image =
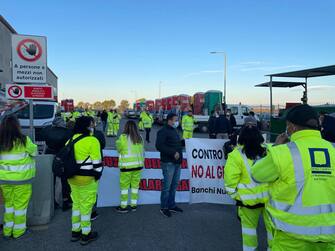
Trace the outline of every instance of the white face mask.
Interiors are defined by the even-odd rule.
[[[175,128],[178,128],[179,124],[179,121],[175,121],[173,124],[174,129]]]
[[[88,128],[93,135],[94,132],[94,128],[90,127],[91,128]]]

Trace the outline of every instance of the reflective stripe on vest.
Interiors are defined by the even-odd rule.
[[[27,158],[29,155],[26,153],[20,153],[16,154],[1,154],[0,156],[0,160],[19,160]]]
[[[270,204],[275,208],[279,210],[298,215],[310,215],[324,213],[330,213],[335,212],[335,204],[328,204],[316,206],[303,207],[302,198],[305,177],[304,176],[304,169],[303,164],[300,153],[295,142],[290,142],[292,143],[287,144],[292,156],[294,166],[294,170],[296,185],[298,193],[295,201],[293,205],[281,202],[275,201],[271,199]]]
[[[133,153],[131,151],[131,147],[132,143],[130,137],[127,137],[128,144],[127,145],[128,149],[127,150],[127,154],[120,154],[120,158],[119,165],[120,168],[124,167],[128,167],[136,165],[139,166],[143,166],[144,164],[142,153],[137,153],[139,154]],[[129,160],[131,158],[136,158],[136,161],[132,161],[130,162],[124,159],[128,159]]]
[[[82,163],[86,160],[77,160],[76,163],[80,165],[83,164],[80,168],[82,170],[93,170],[99,172],[103,171],[102,170],[102,167],[96,168],[94,168],[93,164],[100,164],[101,162],[101,160],[93,160],[92,162],[91,158],[88,158],[84,164]]]
[[[251,168],[248,162],[248,160],[247,156],[243,153],[241,149],[239,149],[239,151],[242,157],[248,174],[250,178],[250,182],[249,184],[245,184],[239,183],[237,187],[240,189],[252,189],[259,186],[261,185],[254,182],[254,181],[251,177]],[[259,193],[245,195],[241,195],[240,193],[240,198],[243,200],[250,200],[263,199],[267,197],[268,197],[268,192],[263,192]]]
[[[293,205],[280,202],[274,200],[270,197],[270,203],[272,207],[278,210],[294,215],[304,216],[305,215],[317,215],[331,213],[335,212],[335,204],[327,204],[315,206],[311,206],[305,207],[303,205],[302,199],[304,188],[304,184],[305,178],[304,173],[304,169],[302,160],[301,155],[297,146],[295,142],[291,142],[287,144],[290,151],[292,158],[294,166],[294,172],[296,184],[296,188],[298,193],[296,197],[295,201]],[[274,217],[271,217],[278,229],[295,234],[308,235],[335,234],[335,226],[317,226],[313,227],[305,226],[300,226],[289,224],[278,219]]]
[[[22,172],[26,171],[35,167],[35,164],[33,163],[28,163],[30,164],[18,165],[0,165],[0,170],[15,172]]]

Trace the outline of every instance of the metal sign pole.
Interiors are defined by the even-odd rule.
[[[29,128],[31,140],[35,143],[35,136],[33,122],[34,117],[33,114],[33,100],[29,100]]]

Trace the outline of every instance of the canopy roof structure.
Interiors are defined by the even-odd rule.
[[[274,81],[270,82],[265,82],[257,85],[254,87],[270,87],[271,84],[272,86],[273,87],[286,88],[290,88],[298,86],[304,86],[305,84],[305,82],[301,82],[283,81]]]
[[[270,78],[270,81],[256,85],[254,87],[269,87],[270,91],[270,103],[271,117],[273,114],[272,89],[273,87],[284,88],[290,88],[298,86],[302,86],[304,89],[303,97],[301,99],[302,103],[307,103],[308,98],[307,97],[307,82],[308,78],[328,76],[335,75],[335,65],[331,65],[327,66],[320,67],[307,69],[295,71],[272,74],[265,75]],[[305,82],[287,81],[273,81],[273,77],[286,78],[304,78]]]
[[[286,72],[283,73],[271,74],[265,76],[276,77],[281,77],[300,78],[304,78],[319,77],[326,76],[335,75],[335,65],[332,65],[328,66],[320,67],[308,69],[296,71]]]

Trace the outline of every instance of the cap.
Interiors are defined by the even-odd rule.
[[[313,129],[318,129],[319,125],[319,122],[317,112],[310,106],[306,104],[301,104],[303,105],[298,105],[294,107],[289,110],[288,111],[285,117],[286,120],[296,125],[307,127]]]
[[[249,116],[244,119],[244,124],[246,125],[250,125],[257,126],[257,120],[253,117]]]

